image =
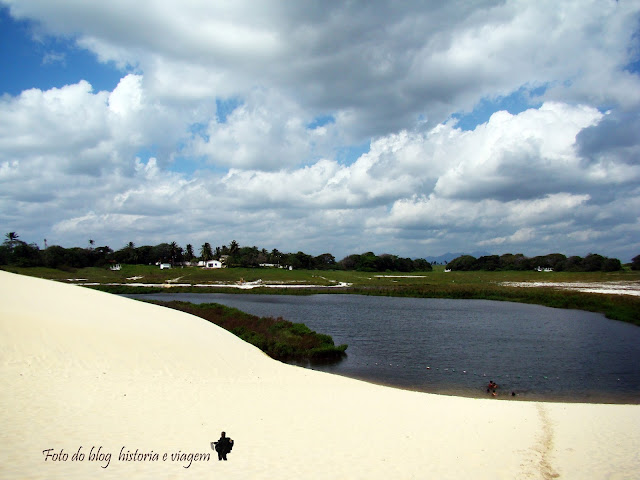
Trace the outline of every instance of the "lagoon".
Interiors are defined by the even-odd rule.
[[[165,293],[126,295],[127,297],[168,301],[177,300],[198,303],[220,303],[255,315],[279,317],[295,322],[302,322],[316,331],[331,335],[336,344],[348,343],[347,358],[335,364],[305,366],[315,369],[396,387],[433,393],[475,397],[487,396],[486,385],[491,379],[499,385],[497,392],[500,399],[600,403],[640,403],[640,327],[607,319],[602,314],[497,301],[385,297],[337,294],[300,296],[247,294],[215,294]]]

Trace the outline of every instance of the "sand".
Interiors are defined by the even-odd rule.
[[[2,424],[0,474],[1,479],[168,479],[172,478],[303,479],[635,479],[640,478],[640,406],[543,403],[489,399],[456,398],[395,389],[279,363],[222,329],[190,315],[81,287],[0,272],[0,373],[1,377],[0,410]],[[236,442],[227,462],[219,461],[210,447],[224,429]]]
[[[505,286],[531,288],[537,288],[541,287],[548,288],[554,288],[564,290],[570,290],[583,292],[616,295],[623,295],[640,296],[640,282],[636,281],[632,281],[624,282],[620,281],[618,282],[501,282],[501,285]]]

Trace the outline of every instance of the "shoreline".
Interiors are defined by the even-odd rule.
[[[623,405],[636,406],[640,405],[640,395],[627,394],[623,395],[601,396],[593,395],[597,398],[590,402],[584,398],[570,398],[560,395],[547,395],[516,392],[516,396],[512,397],[509,389],[505,389],[495,397],[486,393],[485,389],[480,387],[476,389],[466,388],[452,388],[433,390],[407,386],[403,386],[382,381],[378,381],[362,376],[352,376],[341,373],[319,370],[292,362],[287,362],[287,364],[309,369],[314,371],[326,373],[383,387],[424,394],[481,400],[485,399],[493,401],[537,403],[551,403],[597,405]]]

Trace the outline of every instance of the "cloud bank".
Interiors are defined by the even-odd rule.
[[[544,2],[423,2],[356,2],[329,6],[312,2],[240,2],[219,6],[203,1],[83,2],[3,1],[13,19],[29,20],[39,35],[70,39],[71,44],[122,70],[121,81],[110,91],[95,91],[80,71],[75,83],[44,90],[25,84],[20,95],[0,97],[0,224],[30,241],[84,246],[89,238],[118,249],[129,241],[227,244],[233,238],[241,244],[318,254],[328,251],[338,256],[370,250],[416,257],[459,251],[586,254],[593,251],[627,261],[640,252],[640,77],[638,73],[640,6],[637,2],[592,1]],[[485,117],[466,129],[461,120],[472,114]],[[518,104],[506,110],[501,103],[517,94]]]

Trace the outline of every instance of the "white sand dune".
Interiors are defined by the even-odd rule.
[[[187,314],[75,286],[0,272],[0,407],[2,423],[0,473],[2,479],[188,478],[287,479],[624,479],[640,479],[640,405],[557,404],[448,397],[399,390],[282,364],[214,325]],[[236,442],[227,462],[219,462],[210,445],[224,429]],[[158,453],[157,461],[122,461],[117,457],[124,446],[124,452]],[[205,461],[171,460],[171,453],[212,455]],[[66,461],[44,457],[45,449],[68,454]],[[88,459],[92,447],[103,455],[101,460]],[[85,457],[82,461],[71,459],[80,446]]]

